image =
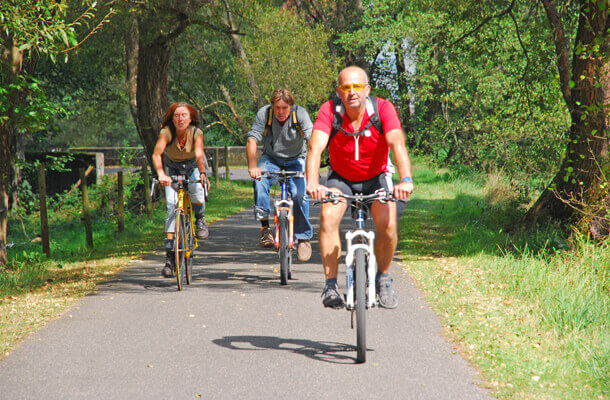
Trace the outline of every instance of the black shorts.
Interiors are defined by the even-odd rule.
[[[392,174],[388,172],[379,174],[379,175],[368,180],[356,182],[348,180],[342,177],[334,171],[331,171],[327,179],[325,187],[339,189],[343,194],[352,195],[355,193],[360,193],[366,195],[371,194],[380,189],[384,189],[387,193],[393,193],[393,189]]]

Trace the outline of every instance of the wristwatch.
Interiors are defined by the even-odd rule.
[[[401,181],[402,182],[413,183],[413,179],[412,178],[407,176],[407,177],[402,178]]]

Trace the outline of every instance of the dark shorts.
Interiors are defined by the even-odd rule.
[[[358,182],[350,181],[342,177],[334,171],[331,171],[327,179],[325,187],[338,189],[345,194],[352,195],[355,193],[361,193],[365,195],[371,194],[380,189],[383,189],[390,193],[394,192],[393,191],[392,173],[382,173],[375,177],[368,180]]]
[[[327,178],[326,187],[339,189],[343,193],[349,195],[356,193],[367,195],[371,194],[380,189],[384,189],[387,193],[392,193],[393,191],[392,173],[382,173],[375,177],[368,180],[356,182],[347,180],[332,170]],[[355,208],[351,201],[349,203],[350,207],[348,208],[352,214],[352,218],[355,218]],[[364,213],[367,213],[366,208]]]

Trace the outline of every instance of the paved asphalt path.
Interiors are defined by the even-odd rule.
[[[317,241],[313,242],[314,254],[308,263],[295,262],[290,286],[280,286],[277,253],[257,247],[258,227],[249,210],[212,225],[210,237],[196,253],[193,284],[179,293],[174,280],[161,278],[159,271],[165,257],[160,251],[132,263],[119,275],[82,300],[29,338],[0,362],[0,399],[271,399],[490,399],[490,393],[477,385],[478,376],[441,335],[441,324],[397,262],[392,269],[400,305],[396,310],[373,309],[367,312],[367,363],[355,364],[356,331],[350,328],[350,312],[323,308],[320,295],[324,283]],[[317,233],[319,207],[312,207],[313,221]]]

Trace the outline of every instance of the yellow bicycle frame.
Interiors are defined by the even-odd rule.
[[[176,209],[182,209],[184,212],[186,218],[191,227],[191,231],[193,235],[194,239],[194,244],[193,248],[187,249],[185,253],[185,258],[190,258],[192,253],[198,246],[198,242],[197,237],[195,233],[192,209],[192,206],[188,192],[188,191],[181,187],[178,191],[178,200]]]

